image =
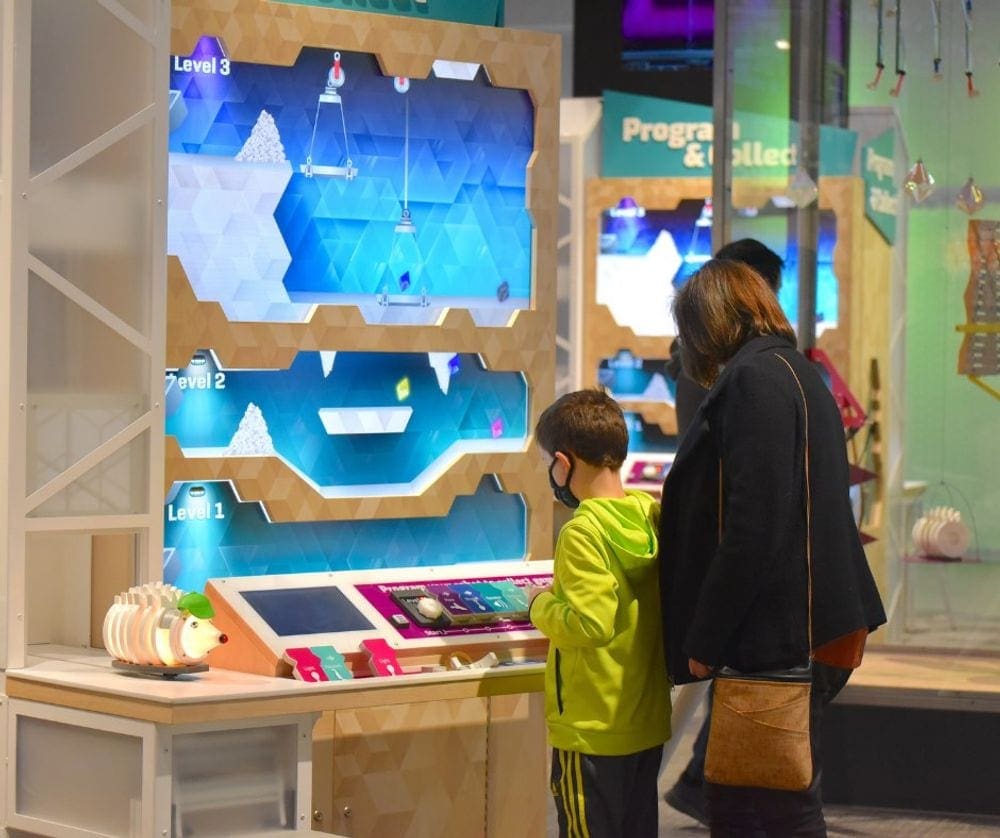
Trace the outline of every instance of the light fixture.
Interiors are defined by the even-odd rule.
[[[933,177],[928,171],[922,159],[918,159],[912,168],[908,171],[903,183],[904,188],[916,203],[920,203],[928,197],[935,189],[935,181]]]
[[[777,39],[774,43],[775,47],[779,50],[786,51],[790,50],[791,44],[787,39]]]
[[[985,196],[982,189],[975,183],[974,179],[970,176],[955,198],[955,204],[961,210],[971,215],[983,207],[985,203]]]

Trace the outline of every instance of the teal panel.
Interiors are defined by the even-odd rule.
[[[861,171],[865,186],[865,215],[872,222],[889,244],[894,244],[896,236],[896,220],[899,208],[900,192],[895,172],[895,153],[896,131],[890,128],[862,147],[861,158]]]
[[[602,176],[607,177],[706,177],[711,175],[713,138],[712,109],[707,106],[606,90],[603,95],[603,155]],[[797,125],[785,119],[738,111],[734,117],[733,140],[734,176],[779,175],[794,169],[798,164]],[[832,176],[851,174],[858,135],[853,131],[827,126],[820,126],[820,174]]]
[[[425,3],[414,0],[271,0],[275,2],[314,6],[342,10],[361,11],[490,26],[502,26],[504,21],[504,0],[429,0]]]

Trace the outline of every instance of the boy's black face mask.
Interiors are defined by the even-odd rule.
[[[571,509],[575,509],[580,506],[580,501],[573,493],[570,488],[570,483],[575,465],[572,458],[567,455],[570,465],[567,475],[566,484],[561,486],[557,484],[553,475],[553,469],[557,461],[554,456],[548,471],[549,482],[554,494],[556,500]]]

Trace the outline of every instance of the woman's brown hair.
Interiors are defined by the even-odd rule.
[[[683,349],[683,362],[690,376],[703,385],[710,386],[718,375],[719,367],[729,361],[749,339],[763,335],[779,335],[795,341],[795,334],[783,312],[773,291],[759,274],[743,263],[714,259],[709,261],[691,277],[674,298],[673,311]]]

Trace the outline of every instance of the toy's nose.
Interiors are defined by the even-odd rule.
[[[228,636],[224,634],[220,634],[219,638],[219,642],[220,644],[224,644],[228,642]]]

